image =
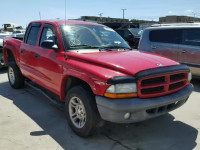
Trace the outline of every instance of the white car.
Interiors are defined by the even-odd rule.
[[[12,32],[1,32],[0,35],[0,39],[4,39],[2,38],[8,37],[12,35]]]
[[[3,39],[6,37],[10,37],[12,33],[13,32],[1,32],[0,35],[0,69],[4,67],[5,67],[4,59],[3,54]]]
[[[14,37],[23,38],[25,33],[25,30],[14,30],[12,34],[11,33],[10,37]]]

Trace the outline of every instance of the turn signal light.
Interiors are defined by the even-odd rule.
[[[123,94],[109,93],[105,93],[104,96],[109,98],[116,99],[129,98],[137,97],[137,93],[127,93]]]

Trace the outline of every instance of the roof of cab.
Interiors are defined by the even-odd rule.
[[[95,25],[104,26],[104,25],[96,23],[83,21],[77,20],[60,20],[56,19],[58,20],[43,20],[33,21],[30,23],[39,23],[37,22],[44,23],[55,23],[59,25],[63,25],[67,24],[67,25],[71,24],[75,24],[90,25]]]

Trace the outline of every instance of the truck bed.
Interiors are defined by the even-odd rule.
[[[14,37],[15,38],[11,37],[8,37],[4,39],[4,50],[3,48],[4,58],[8,57],[7,56],[7,53],[5,51],[8,49],[14,54],[16,62],[18,62],[18,61],[20,54],[20,48],[21,44],[23,41],[23,39],[22,38]],[[9,60],[5,59],[5,64],[8,65],[8,61]]]

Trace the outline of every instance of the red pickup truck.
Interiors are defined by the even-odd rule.
[[[30,23],[26,31],[23,41],[11,38],[6,38],[3,43],[3,49],[5,62],[8,67],[8,74],[10,85],[15,89],[23,87],[25,81],[29,84],[33,85],[47,94],[52,95],[48,97],[57,102],[63,102],[68,122],[73,131],[80,136],[89,136],[97,130],[104,120],[117,123],[130,123],[137,122],[159,116],[177,108],[186,102],[193,89],[192,83],[190,85],[191,75],[190,71],[187,67],[167,58],[144,52],[132,50],[126,42],[113,30],[103,25],[92,23],[77,21],[67,21],[56,20],[36,21]]]

